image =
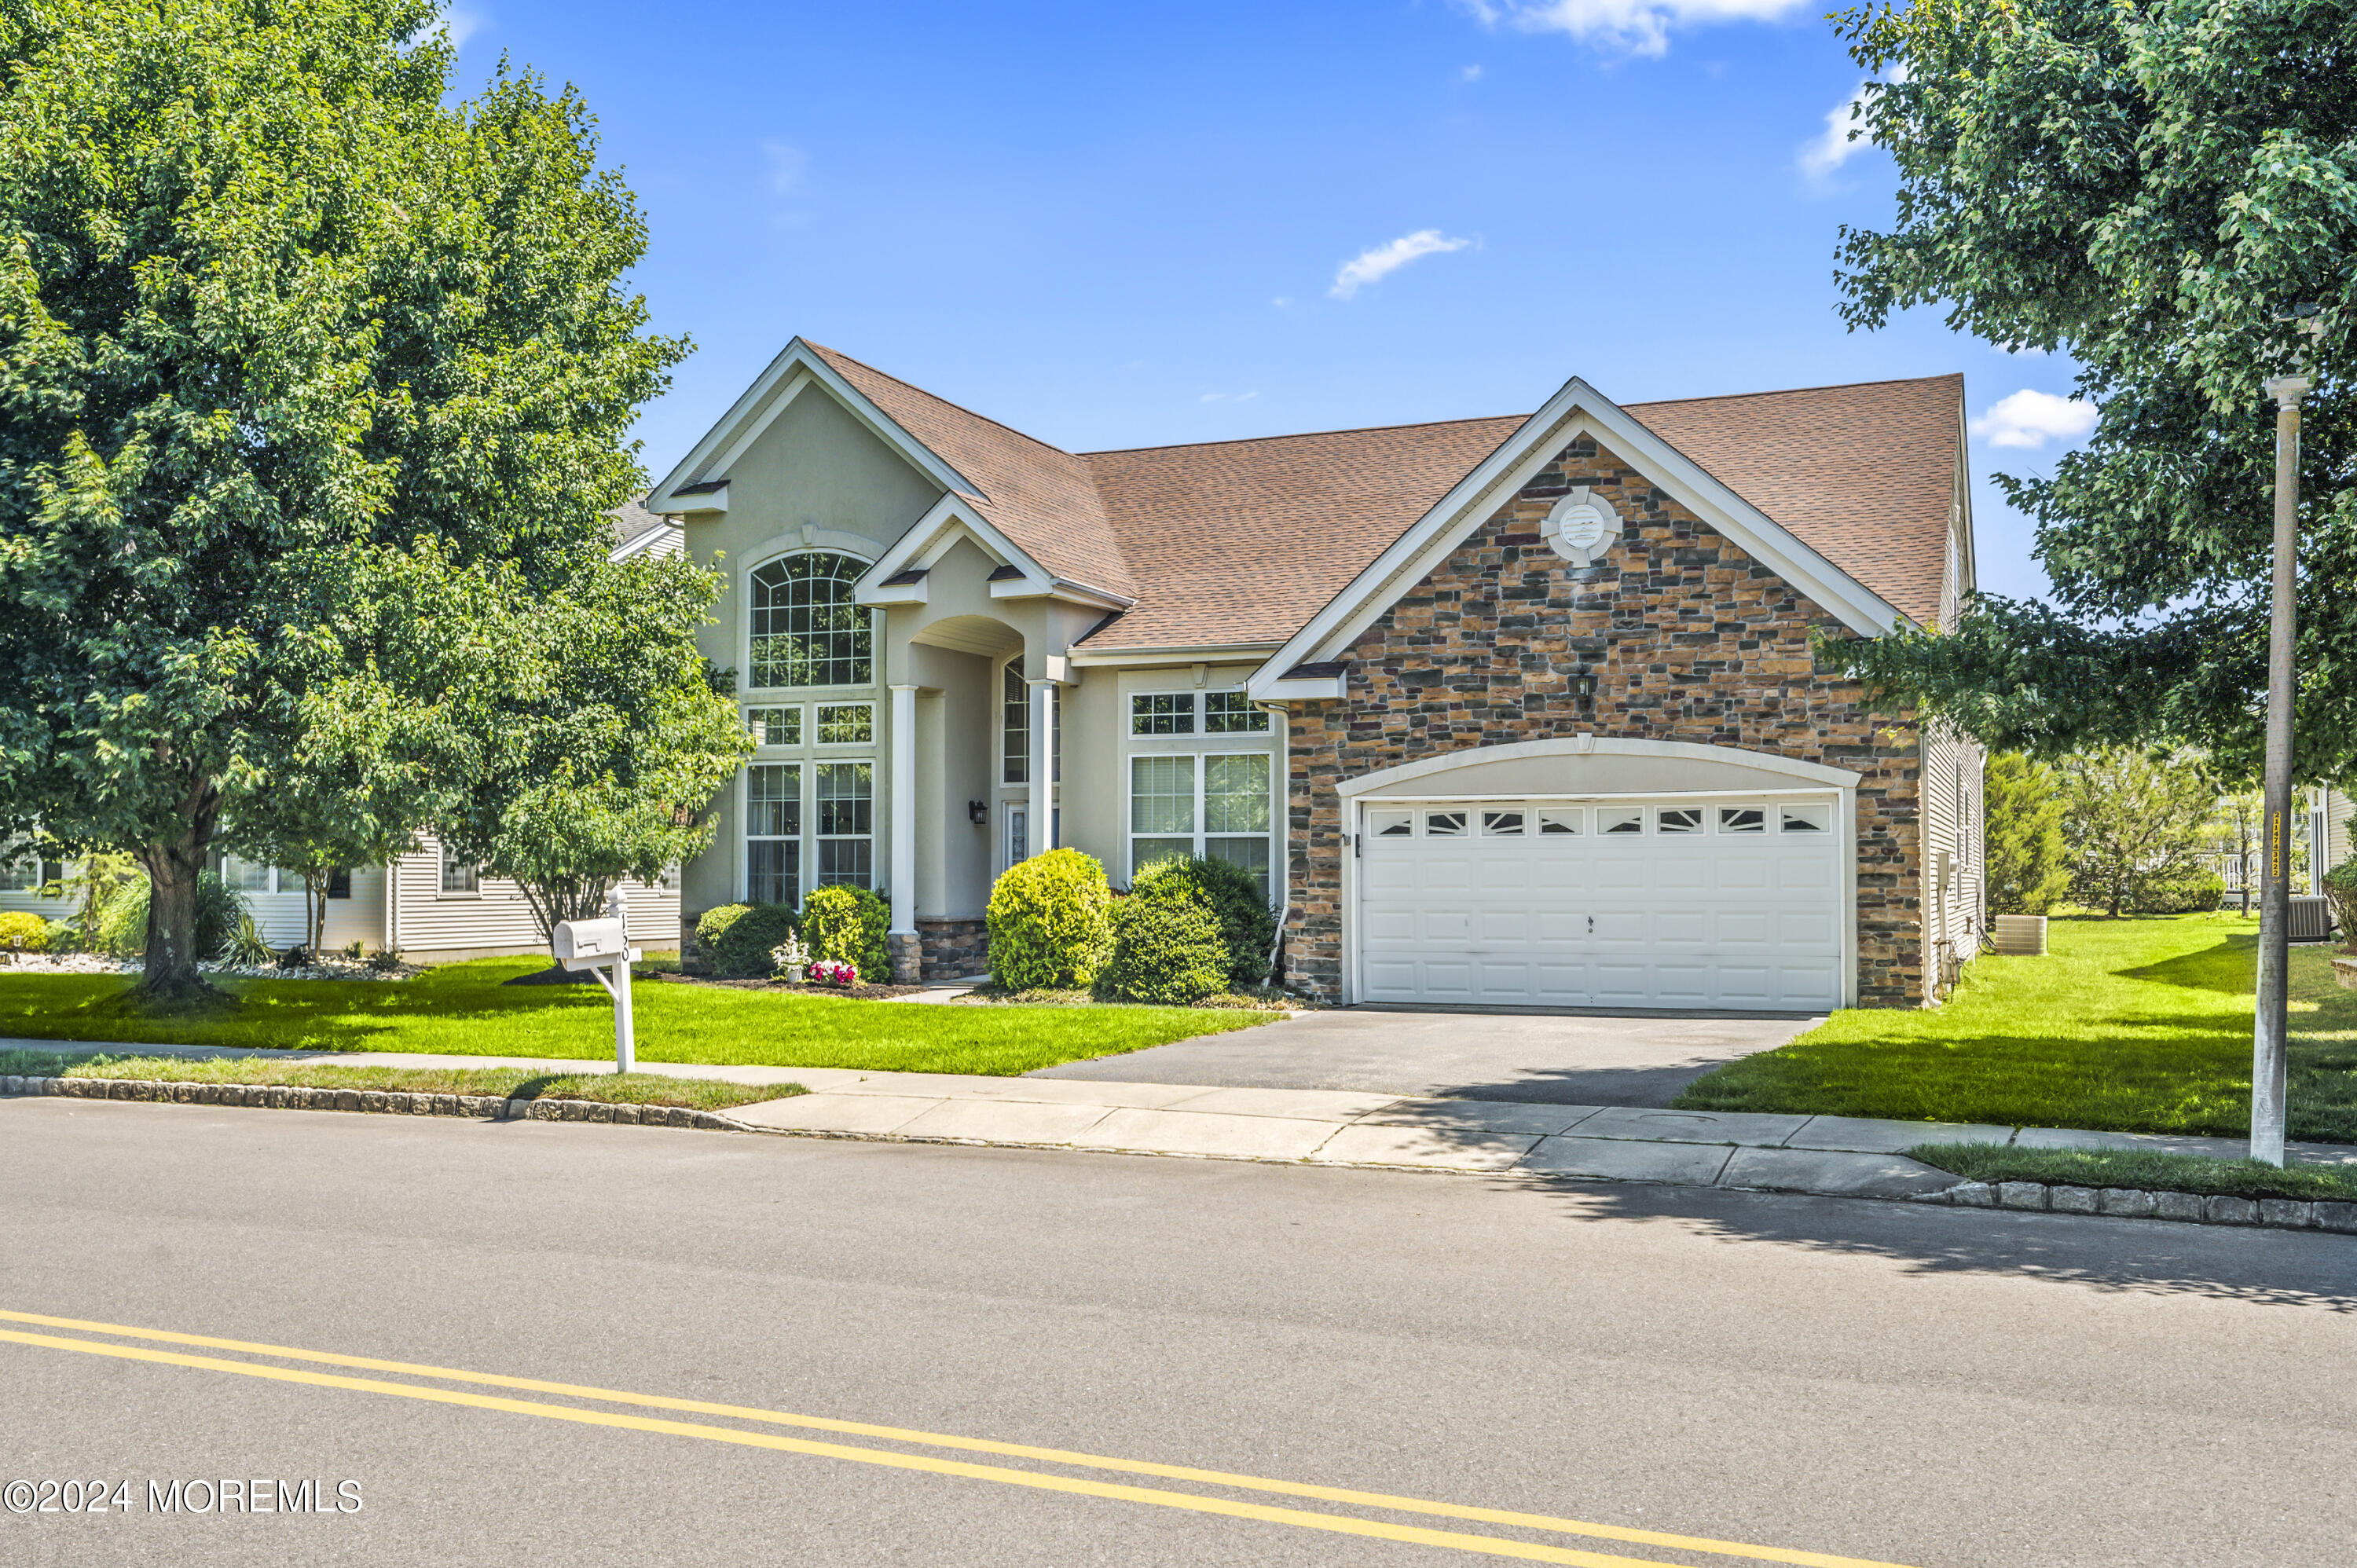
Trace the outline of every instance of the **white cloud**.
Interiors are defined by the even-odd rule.
[[[800,188],[808,166],[808,155],[792,145],[775,140],[764,140],[760,148],[770,167],[770,181],[772,191],[780,195],[792,194]]]
[[[1485,25],[1511,27],[1523,31],[1556,31],[1641,55],[1658,56],[1666,52],[1669,30],[1737,21],[1774,21],[1803,7],[1805,0],[1459,0],[1459,4]]]
[[[1404,266],[1426,255],[1451,252],[1469,247],[1470,240],[1443,236],[1439,229],[1427,229],[1400,237],[1383,245],[1369,249],[1340,266],[1329,292],[1333,298],[1351,299],[1361,286],[1378,281]]]
[[[1479,81],[1483,77],[1483,67],[1477,63],[1460,68],[1459,80],[1469,84]]]
[[[458,6],[446,8],[442,17],[442,27],[447,34],[453,49],[461,48],[489,19],[481,13]]]
[[[1865,134],[1865,123],[1860,113],[1872,83],[1862,82],[1845,102],[1826,114],[1824,130],[1799,150],[1795,165],[1811,184],[1824,188],[1833,174],[1851,158],[1874,145]],[[1888,79],[1893,85],[1906,81],[1905,67],[1894,67]]]
[[[1970,424],[1971,433],[1996,447],[2040,450],[2050,439],[2067,441],[2087,435],[2096,424],[2099,413],[2093,403],[2025,388],[2000,400]]]

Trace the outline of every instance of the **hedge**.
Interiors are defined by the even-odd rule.
[[[1114,937],[1111,957],[1095,983],[1094,992],[1103,1000],[1188,1005],[1225,989],[1230,954],[1218,921],[1206,905],[1193,898],[1141,898],[1134,896],[1118,903],[1112,917]]]
[[[1192,897],[1217,919],[1226,954],[1225,968],[1228,983],[1239,987],[1256,987],[1266,983],[1275,935],[1275,918],[1254,874],[1232,862],[1205,857],[1176,856],[1149,864],[1135,875],[1130,896],[1159,903]]]
[[[698,945],[709,957],[716,974],[726,979],[765,979],[777,972],[771,950],[784,942],[797,929],[793,910],[787,906],[768,904],[735,904],[716,908],[699,918],[696,932]]]
[[[1103,868],[1095,859],[1073,849],[1057,849],[1019,861],[998,877],[987,906],[990,969],[995,985],[1005,991],[1085,989],[1092,984],[1109,956],[1112,941],[1110,920],[1111,891]]]
[[[2197,872],[2157,879],[2137,886],[2127,912],[2137,915],[2167,915],[2215,911],[2222,906],[2226,891],[2222,877],[2212,872]]]

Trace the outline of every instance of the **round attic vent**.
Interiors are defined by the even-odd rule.
[[[1542,535],[1555,553],[1583,568],[1601,559],[1622,531],[1622,521],[1609,501],[1585,486],[1578,486],[1561,498],[1550,510],[1542,527]]]

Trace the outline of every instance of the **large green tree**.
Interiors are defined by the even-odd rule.
[[[451,100],[451,55],[427,0],[6,0],[0,28],[0,833],[37,820],[50,839],[135,854],[153,882],[145,987],[163,995],[194,989],[195,882],[224,819],[258,824],[277,776],[300,765],[328,636],[370,551],[435,540],[450,564],[501,562],[528,583],[559,585],[603,556],[606,518],[638,479],[627,426],[683,348],[644,334],[644,305],[620,281],[643,251],[643,224],[619,177],[597,168],[593,124],[578,99],[504,71],[473,102]]]
[[[2357,289],[2357,23],[2339,0],[2019,1],[1996,6],[1920,0],[1904,7],[1867,5],[1841,17],[1857,59],[1878,78],[1864,98],[1862,131],[1898,161],[1897,220],[1888,231],[1845,231],[1840,278],[1852,327],[1876,328],[1907,306],[1943,306],[1950,324],[2008,349],[2069,352],[2083,368],[2079,392],[2101,406],[2095,434],[2049,478],[1998,481],[2039,523],[2039,552],[2055,587],[2050,603],[1982,598],[1955,630],[1846,645],[1839,655],[1890,703],[1921,702],[1993,746],[2054,755],[2080,745],[2151,738],[2201,746],[2230,777],[2253,773],[2261,747],[2275,418],[2260,382],[2306,356],[2319,375],[2304,437],[2298,769],[2307,778],[2338,778],[2357,765],[2357,411],[2349,389]],[[2303,301],[2324,306],[2322,337],[2311,342],[2278,317]]]

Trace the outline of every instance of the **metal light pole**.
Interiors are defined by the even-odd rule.
[[[2249,1157],[2278,1167],[2285,1164],[2287,1078],[2289,863],[2295,689],[2296,572],[2298,443],[2301,403],[2312,384],[2303,373],[2266,379],[2263,388],[2277,403],[2272,594],[2265,749],[2262,886]],[[2288,314],[2311,334],[2321,326],[2315,305],[2302,305]]]

